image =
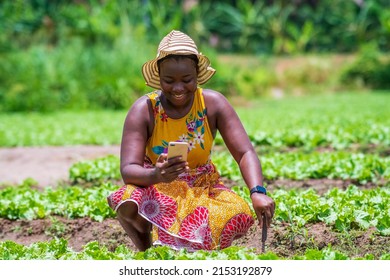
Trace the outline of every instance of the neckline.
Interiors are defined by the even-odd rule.
[[[158,92],[157,93],[158,98],[160,102],[160,105],[162,109],[162,112],[159,113],[165,114],[170,120],[182,120],[182,119],[187,117],[193,110],[193,108],[195,104],[195,99],[197,98],[198,92],[198,88],[197,88],[194,94],[194,97],[190,106],[189,107],[188,111],[180,117],[176,118],[173,117],[168,114],[166,108],[165,109],[162,103],[161,97],[163,94],[161,90]]]

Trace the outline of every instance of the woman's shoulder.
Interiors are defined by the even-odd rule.
[[[206,104],[206,107],[210,108],[210,107],[214,108],[219,107],[223,107],[227,105],[230,105],[229,102],[225,96],[221,93],[217,91],[210,89],[202,89],[203,96]]]
[[[213,98],[216,99],[223,97],[223,96],[220,92],[210,89],[204,88],[206,89],[202,89],[202,93],[204,97],[211,99]]]
[[[141,107],[149,106],[153,103],[157,102],[158,101],[160,96],[159,91],[156,90],[145,94],[141,96],[137,99],[135,101],[132,105],[132,106]]]
[[[131,106],[131,110],[134,109],[144,109],[148,107],[150,102],[150,98],[146,95],[143,95],[134,101],[134,102]]]
[[[150,135],[152,127],[154,117],[153,116],[153,111],[150,98],[144,95],[135,100],[135,101],[131,106],[129,110],[125,119],[125,126],[130,127],[134,130],[141,129],[139,130],[147,129]]]
[[[131,115],[140,119],[141,120],[148,120],[150,119],[150,115],[153,111],[153,107],[152,100],[149,94],[145,94],[134,101],[129,110],[128,115]],[[148,110],[150,114],[145,114]]]

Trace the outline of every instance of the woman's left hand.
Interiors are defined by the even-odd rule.
[[[263,225],[263,218],[267,219],[266,220],[266,224],[268,228],[270,227],[272,219],[274,215],[275,209],[275,203],[273,199],[268,196],[264,194],[258,193],[253,193],[251,196],[253,207],[257,216],[257,217],[261,228]]]

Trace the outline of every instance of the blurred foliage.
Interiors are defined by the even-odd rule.
[[[357,52],[369,41],[377,45],[377,53],[389,51],[390,43],[390,2],[386,0],[358,0],[354,1],[334,0],[275,0],[259,1],[243,0],[229,1],[175,0],[15,0],[0,2],[0,111],[52,111],[60,109],[128,108],[135,99],[147,91],[140,69],[143,63],[154,56],[158,41],[172,29],[179,29],[189,34],[197,43],[200,50],[209,56],[218,73],[210,82],[210,86],[228,96],[241,96],[251,98],[277,91],[302,91],[303,86],[310,92],[318,91],[320,87],[338,87],[335,76],[340,70],[317,61],[290,69],[282,74],[265,57],[273,55],[300,55],[310,53],[322,53]],[[365,87],[388,88],[389,68],[386,64],[382,67],[375,68],[369,78],[359,78],[364,74],[351,72],[344,81],[364,80]],[[241,60],[241,55],[253,56],[245,63],[230,64],[218,59],[220,54],[235,53]],[[358,60],[356,68],[360,68]]]
[[[36,43],[58,44],[79,37],[87,44],[103,43],[110,45],[118,38],[130,30],[137,30],[137,38],[154,43],[173,29],[179,29],[191,35],[197,43],[215,46],[218,51],[277,54],[289,54],[308,51],[321,51],[344,52],[356,51],[362,43],[375,41],[381,50],[389,51],[390,41],[390,2],[386,0],[292,0],[255,1],[251,0],[221,1],[187,0],[100,0],[15,0],[0,2],[0,44],[2,52],[17,47],[26,47]]]
[[[54,48],[42,45],[35,45],[24,51],[14,51],[0,57],[0,100],[5,111],[52,111],[60,108],[67,109],[71,108],[84,109],[104,108],[115,109],[128,107],[137,96],[136,93],[144,90],[144,80],[139,70],[146,57],[141,54],[142,45],[138,45],[138,41],[127,42],[127,37],[123,41],[119,40],[111,48],[99,44],[85,48],[78,40],[68,44],[62,44]]]
[[[390,60],[387,58],[382,56],[375,45],[369,44],[359,52],[356,60],[350,65],[345,70],[342,74],[341,79],[344,82],[361,86],[377,89],[390,89]]]

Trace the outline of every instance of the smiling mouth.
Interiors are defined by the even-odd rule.
[[[177,99],[182,99],[180,98],[184,97],[184,94],[181,94],[177,95],[172,95],[173,97]]]

